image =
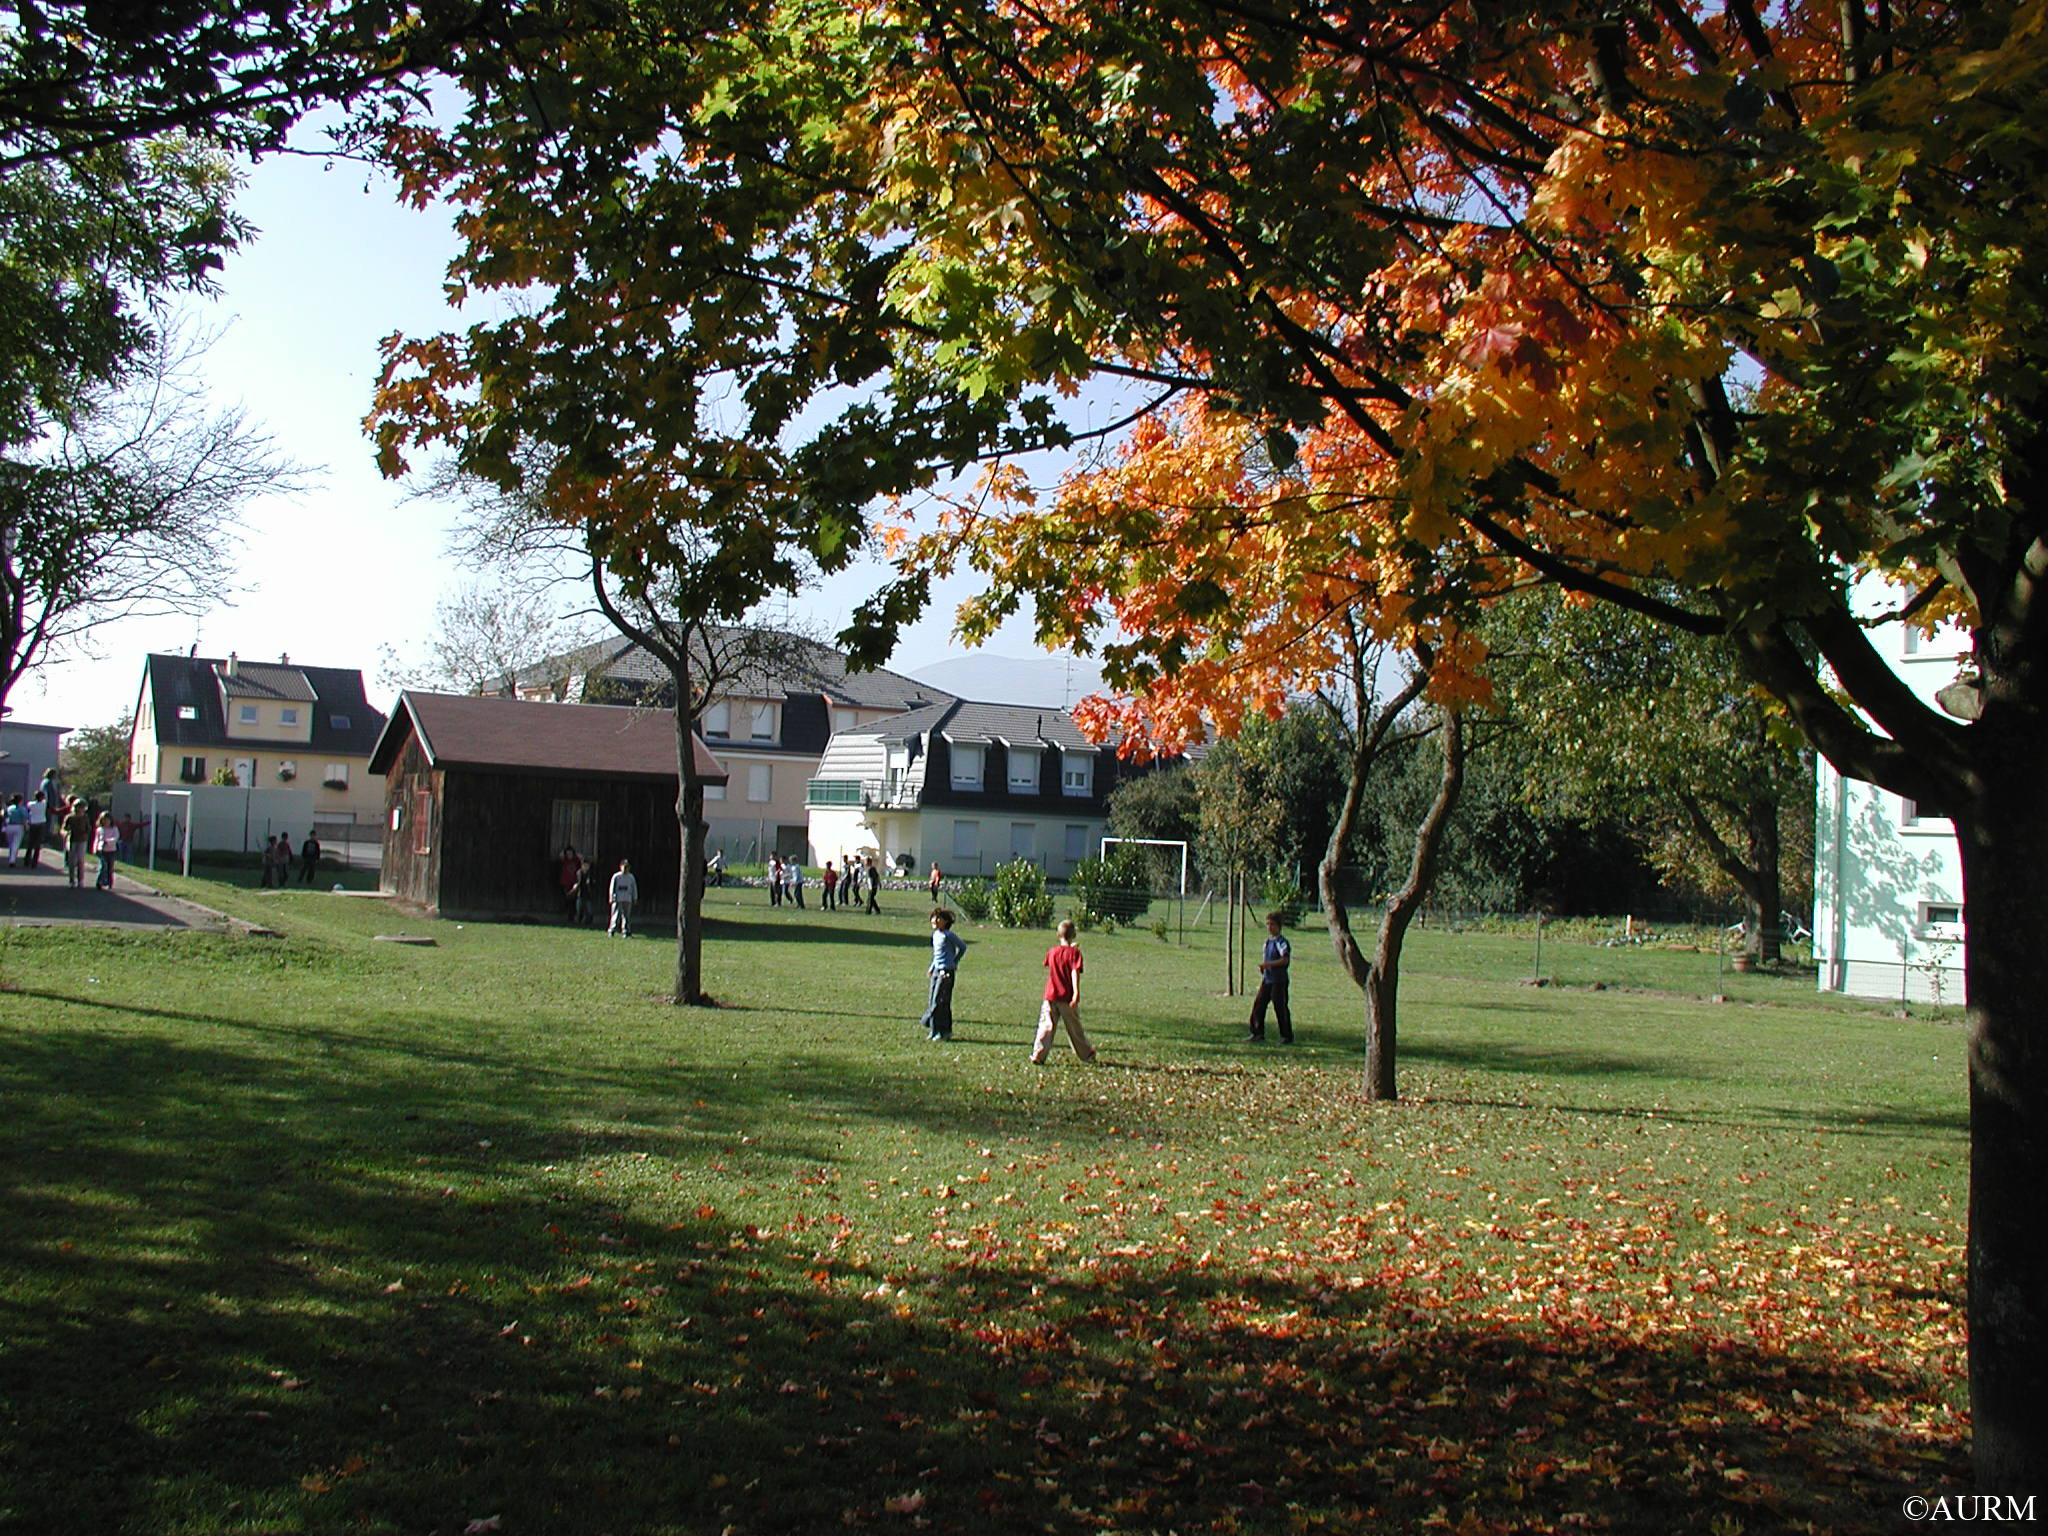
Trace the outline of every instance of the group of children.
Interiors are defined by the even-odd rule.
[[[263,854],[261,884],[265,888],[273,887],[282,888],[290,884],[294,854],[289,832],[267,839]],[[299,849],[300,881],[309,886],[314,883],[322,850],[316,835],[309,833]]]
[[[836,868],[832,860],[825,860],[818,879],[821,910],[853,910],[861,905],[865,892],[865,911],[871,915],[879,912],[878,896],[882,878],[880,868],[872,857],[847,857],[843,870]],[[803,909],[806,880],[802,862],[771,855],[767,876],[770,905],[780,906],[786,901]]]
[[[601,877],[595,864],[582,859],[573,846],[565,846],[557,866],[557,877],[569,922],[578,925],[593,924],[596,914],[598,884]],[[622,858],[604,887],[609,909],[608,935],[631,937],[630,925],[638,897],[638,879],[631,870],[630,860]]]
[[[1096,1051],[1083,1029],[1079,1013],[1080,979],[1085,966],[1073,922],[1065,919],[1058,924],[1056,941],[1041,963],[1047,974],[1030,1061],[1044,1064],[1062,1026],[1077,1057],[1085,1063],[1096,1061]],[[959,963],[968,946],[954,931],[955,915],[946,908],[934,908],[929,919],[933,932],[929,979],[929,1005],[922,1019],[929,1041],[950,1041],[954,1029],[952,1002]],[[1282,1043],[1294,1043],[1289,994],[1290,943],[1283,935],[1282,913],[1267,916],[1268,935],[1260,964],[1261,980],[1248,1025],[1248,1039],[1262,1042],[1266,1013],[1272,1009]]]
[[[117,823],[110,811],[101,810],[83,796],[64,797],[59,791],[53,775],[47,775],[32,798],[12,794],[0,816],[9,868],[21,863],[30,868],[40,868],[42,848],[62,844],[67,881],[72,888],[82,888],[87,852],[99,857],[96,889],[113,890],[115,865],[128,834],[128,822]]]

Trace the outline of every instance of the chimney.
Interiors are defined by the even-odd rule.
[[[287,652],[280,652],[279,664],[285,666],[289,666],[289,656]]]
[[[229,677],[239,677],[239,662],[237,653],[231,651],[227,660],[226,672]]]

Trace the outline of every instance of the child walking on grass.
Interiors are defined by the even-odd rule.
[[[1038,1026],[1030,1058],[1034,1064],[1046,1061],[1059,1026],[1063,1024],[1076,1055],[1084,1062],[1093,1062],[1097,1054],[1083,1030],[1078,1011],[1079,979],[1084,967],[1082,955],[1077,943],[1075,923],[1065,919],[1057,927],[1057,943],[1048,951],[1043,964],[1048,973]]]

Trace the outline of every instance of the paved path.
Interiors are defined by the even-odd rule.
[[[117,868],[113,892],[95,890],[91,883],[97,872],[97,861],[89,858],[85,888],[73,889],[67,883],[60,856],[52,858],[47,849],[40,868],[0,866],[0,926],[99,926],[132,929],[202,929],[225,932],[231,924],[223,915],[188,902],[164,896]]]

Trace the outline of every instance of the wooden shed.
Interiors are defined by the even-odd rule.
[[[543,703],[504,698],[407,692],[402,693],[370,758],[370,770],[386,781],[382,887],[398,897],[448,917],[524,917],[560,915],[559,857],[566,844],[607,874],[626,857],[639,879],[642,912],[674,910],[679,884],[675,721],[670,713],[617,706]],[[725,784],[727,771],[699,740],[693,740],[698,770],[707,784]]]

